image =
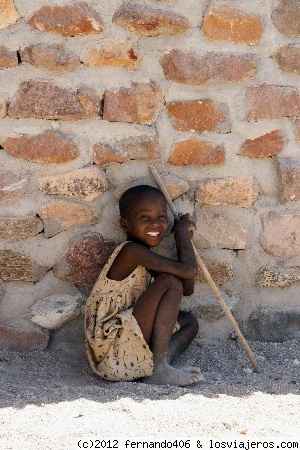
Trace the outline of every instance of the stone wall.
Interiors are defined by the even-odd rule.
[[[96,1],[48,0],[0,0],[0,348],[23,350],[46,348],[52,335],[64,336],[60,329],[73,323],[78,327],[85,298],[110,252],[124,237],[118,225],[117,198],[128,185],[144,182],[153,183],[148,164],[154,163],[162,176],[178,210],[193,213],[198,229],[193,241],[241,327],[249,338],[275,341],[299,338],[300,224],[300,99],[299,95],[300,65],[300,6],[298,0],[251,1],[193,0]],[[229,337],[230,327],[200,272],[194,297],[183,299],[183,307],[193,309],[199,317],[202,342],[214,342]],[[173,239],[169,236],[160,251],[174,257]]]

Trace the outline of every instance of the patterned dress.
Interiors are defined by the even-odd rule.
[[[107,274],[114,260],[126,242],[122,242],[115,250],[104,267],[87,301],[85,319],[85,335],[87,356],[94,372],[102,378],[112,381],[130,381],[142,377],[150,376],[153,371],[153,354],[144,339],[138,323],[132,313],[132,309],[135,303],[151,282],[151,276],[144,267],[138,266],[128,277],[121,281],[117,281],[107,278]]]

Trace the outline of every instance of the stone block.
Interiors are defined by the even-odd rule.
[[[79,292],[77,295],[59,294],[54,294],[40,300],[33,305],[30,312],[32,322],[47,330],[56,330],[68,322],[81,314],[83,309],[84,299],[82,295]]]
[[[5,282],[10,281],[22,281],[35,282],[41,280],[45,274],[47,270],[47,268],[39,265],[29,257],[17,251],[8,249],[6,250],[0,250],[0,280]]]
[[[279,190],[280,194],[284,200],[289,201],[295,201],[300,200],[300,162],[297,160],[289,158],[284,158],[280,157],[282,158],[277,158],[277,166],[279,177]]]
[[[280,32],[286,36],[293,38],[300,37],[300,11],[299,4],[298,0],[279,0],[279,2],[276,2],[276,6],[273,8],[272,15],[272,19],[275,25]]]
[[[245,13],[239,10],[223,6],[225,7],[214,8],[210,9],[205,15],[202,27],[202,31],[205,37],[211,40],[233,42],[238,44],[257,45],[261,39],[264,31],[264,24],[260,17],[253,14]]]
[[[167,79],[183,84],[194,86],[198,86],[209,83],[216,84],[227,82],[238,82],[245,81],[252,77],[255,73],[257,68],[257,61],[255,56],[250,54],[241,55],[237,55],[214,52],[185,52],[177,49],[174,49],[165,54],[161,60],[161,65]]]
[[[287,46],[280,48],[274,56],[274,58],[278,64],[282,71],[288,74],[300,75],[300,47],[295,45],[287,45]]]
[[[75,2],[75,3],[68,5],[43,6],[31,16],[28,22],[30,25],[40,31],[59,34],[63,36],[80,36],[90,34],[95,34],[102,33],[104,30],[102,18],[91,6],[84,2]]]
[[[40,188],[45,194],[52,195],[69,196],[68,197],[89,202],[93,201],[107,190],[108,184],[106,176],[103,170],[99,167],[92,166],[57,175],[44,176],[39,179]]]
[[[31,162],[48,163],[57,163],[55,164],[65,163],[75,159],[79,156],[79,149],[72,136],[56,131],[44,131],[46,132],[31,136],[22,136],[15,138],[8,138],[3,142],[1,144],[6,153],[16,158],[24,159]]]
[[[261,215],[262,228],[260,236],[261,245],[268,254],[280,258],[288,259],[300,255],[300,210],[286,210],[282,211],[271,211],[268,213]]]
[[[264,268],[260,268],[256,276],[256,284],[260,287],[267,287],[265,288],[274,287],[285,288],[290,286],[294,284],[300,280],[300,269],[299,265],[294,267],[289,267],[282,269],[270,268],[266,267]]]
[[[259,187],[255,177],[242,176],[240,177],[229,177],[211,180],[205,180],[199,183],[195,193],[195,199],[202,204],[209,205],[225,205],[249,208],[255,203],[259,195]]]
[[[247,233],[238,223],[225,214],[214,213],[207,210],[197,210],[197,214],[196,225],[197,229],[194,233],[194,241],[201,249],[210,248],[221,248],[237,250],[244,249],[246,248],[247,240]]]
[[[0,201],[15,201],[25,193],[27,189],[28,184],[28,180],[27,176],[9,171],[0,170]]]
[[[5,117],[7,114],[7,101],[4,97],[0,95],[0,119]]]
[[[205,261],[205,265],[208,271],[214,282],[218,285],[222,285],[231,280],[234,275],[234,271],[232,265],[227,262],[223,262],[214,260],[216,261]],[[206,278],[200,268],[198,274],[194,281],[197,283],[207,283]]]
[[[295,133],[295,137],[298,142],[300,142],[300,119],[298,118],[297,120],[297,118],[293,120],[293,122]]]
[[[100,100],[97,96],[94,91],[88,88],[81,88],[76,91],[70,91],[53,84],[47,82],[33,81],[26,81],[20,84],[19,89],[13,98],[8,109],[8,115],[13,118],[17,119],[22,118],[29,118],[59,120],[73,120],[86,119],[96,117],[100,114]]]
[[[245,335],[253,340],[265,342],[284,342],[300,338],[300,308],[294,308],[272,309],[266,308],[259,308],[251,313],[247,321],[245,328]]]
[[[141,57],[137,53],[135,49],[131,45],[124,43],[118,43],[113,45],[108,46],[96,47],[91,48],[87,54],[87,55],[82,58],[83,63],[88,66],[95,67],[119,67],[134,71],[137,70],[140,64]]]
[[[176,144],[169,159],[169,163],[176,166],[189,165],[193,164],[200,165],[216,165],[225,163],[225,149],[223,145],[217,145],[215,146],[209,143],[195,139],[189,139],[189,140],[178,142]]]
[[[20,17],[14,5],[14,1],[12,0],[0,0],[0,29],[6,28],[7,27],[17,22],[17,21]]]
[[[246,139],[243,143],[241,149],[241,155],[250,157],[251,158],[263,158],[276,156],[283,150],[284,142],[284,138],[282,134],[278,129],[266,134],[253,139]]]
[[[44,227],[44,236],[48,238],[53,236],[60,232],[75,226],[96,224],[98,222],[99,218],[95,211],[84,206],[61,201],[56,201],[45,206],[37,213],[43,221]]]
[[[300,116],[300,98],[297,89],[287,86],[255,85],[255,86],[246,86],[246,105],[247,109],[246,120],[251,121],[255,121],[265,119],[279,119],[285,117],[296,117]]]
[[[0,47],[0,70],[3,69],[10,67],[14,67],[18,65],[18,60],[17,53],[8,49],[8,48],[2,45]]]
[[[0,351],[22,352],[41,351],[46,349],[48,345],[49,338],[49,334],[41,330],[25,330],[17,328],[10,326],[0,325]]]
[[[150,135],[142,135],[140,136],[133,136],[113,141],[108,144],[106,143],[96,143],[93,148],[93,162],[100,165],[114,162],[121,163],[131,160],[155,159],[158,157],[159,143],[158,139]]]
[[[102,235],[94,233],[93,234],[81,236],[73,241],[62,259],[54,266],[54,273],[56,277],[64,281],[72,282],[77,285],[85,285],[83,286],[93,285],[97,279],[102,268],[103,268],[109,257],[118,244],[114,241],[109,239],[105,239]]]
[[[43,222],[36,217],[0,217],[0,239],[7,239],[9,240],[14,239],[18,240],[21,239],[25,239],[29,237],[34,236],[41,232],[43,229]]]
[[[112,21],[117,25],[139,35],[147,36],[151,37],[161,35],[177,35],[184,34],[190,27],[188,20],[181,16],[172,12],[137,4],[122,4],[115,12],[113,16]]]
[[[207,131],[225,133],[230,132],[231,126],[228,109],[226,105],[221,104],[208,100],[201,100],[197,101],[172,102],[167,104],[167,111],[170,118],[173,128],[179,131],[191,131],[199,133]]]
[[[103,119],[112,122],[121,122],[147,124],[151,124],[156,121],[159,112],[163,105],[163,94],[160,88],[152,81],[147,84],[144,83],[132,82],[130,88],[122,88],[117,91],[105,91],[104,96],[104,106]]]
[[[21,62],[22,61],[28,62],[34,66],[39,68],[44,69],[55,74],[62,74],[67,73],[73,71],[80,65],[80,61],[78,57],[71,52],[65,49],[63,45],[57,44],[49,44],[39,43],[37,44],[33,44],[20,51]]]

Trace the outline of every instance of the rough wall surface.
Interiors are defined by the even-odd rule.
[[[154,183],[149,172],[149,163],[156,164],[179,211],[193,213],[198,226],[194,241],[197,248],[242,328],[250,338],[279,341],[298,337],[300,320],[299,296],[300,268],[300,77],[300,6],[298,0],[235,1],[217,0],[193,0],[95,1],[0,0],[0,346],[7,349],[28,350],[47,347],[50,334],[81,313],[85,298],[112,249],[124,237],[118,225],[117,198],[125,187],[144,182]],[[199,272],[194,296],[183,300],[183,307],[193,309],[199,318],[203,342],[214,342],[228,337],[231,328]],[[173,241],[170,236],[160,250],[163,254],[174,255]]]

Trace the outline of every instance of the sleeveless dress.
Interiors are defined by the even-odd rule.
[[[153,371],[153,355],[148,345],[145,341],[139,326],[132,313],[132,309],[135,303],[151,282],[151,276],[144,267],[139,266],[124,280],[118,281],[107,278],[107,274],[114,260],[127,241],[125,241],[116,248],[101,272],[86,303],[85,318],[85,344],[89,362],[94,372],[103,379],[114,381],[130,381],[138,378],[150,376]]]

